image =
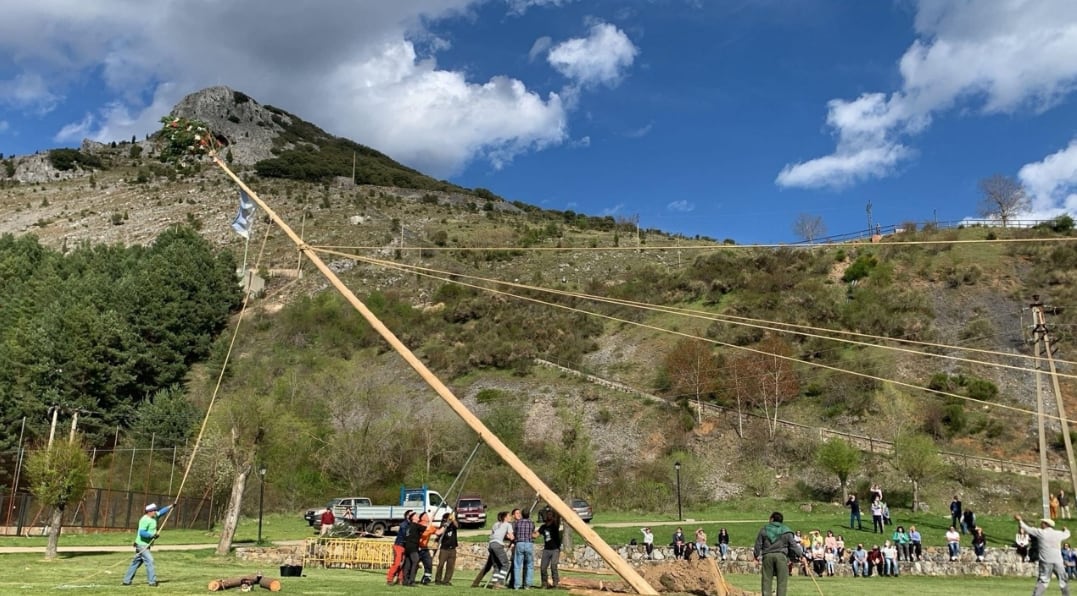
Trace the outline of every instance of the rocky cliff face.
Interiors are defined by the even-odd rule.
[[[174,108],[171,115],[202,121],[216,134],[227,139],[234,163],[249,165],[261,160],[273,157],[271,151],[274,140],[292,120],[287,114],[270,110],[245,94],[224,86],[217,86],[204,89],[186,96]]]

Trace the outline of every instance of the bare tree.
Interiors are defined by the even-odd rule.
[[[979,186],[984,196],[980,206],[980,214],[985,217],[996,217],[1000,219],[1003,227],[1019,212],[1028,210],[1031,204],[1030,200],[1020,183],[1013,178],[996,174],[980,181]]]
[[[749,383],[754,374],[753,370],[754,362],[751,354],[745,354],[731,359],[724,382],[724,390],[727,396],[731,396],[735,403],[737,411],[737,422],[736,431],[739,438],[744,439],[744,430],[743,426],[745,410],[751,402],[751,391]]]
[[[757,348],[764,353],[754,353],[752,359],[755,376],[753,386],[756,392],[755,399],[767,418],[769,435],[772,439],[776,435],[778,420],[778,413],[780,406],[796,396],[799,392],[799,381],[792,362],[788,359],[792,354],[792,350],[788,343],[777,337],[768,337],[758,344]]]
[[[718,385],[717,374],[721,364],[718,356],[713,353],[710,344],[702,341],[685,338],[679,341],[666,357],[666,370],[669,376],[673,392],[679,396],[691,396],[695,398],[697,406],[697,419],[702,422],[702,397],[715,391]]]
[[[796,219],[793,224],[792,231],[799,237],[811,244],[814,240],[826,233],[826,228],[824,222],[820,216],[805,214],[801,213]]]

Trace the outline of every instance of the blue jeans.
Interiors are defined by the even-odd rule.
[[[148,585],[155,585],[157,582],[155,571],[154,560],[149,546],[140,547],[136,546],[136,553],[123,579],[123,583],[128,586],[132,581],[137,570],[144,564],[146,568]]]
[[[884,558],[884,570],[883,575],[892,576],[898,576],[898,568],[897,564],[895,560],[890,558]]]
[[[948,550],[950,558],[956,558],[959,554],[959,543],[955,542],[949,542],[947,546],[948,546]]]
[[[852,564],[853,572],[854,577],[859,576],[868,577],[868,564],[865,562],[854,560]]]
[[[518,589],[524,586],[530,587],[533,580],[534,560],[533,543],[529,542],[518,542],[515,547],[514,562],[515,588]]]
[[[724,560],[728,557],[729,549],[729,545],[726,543],[719,543],[718,547],[719,547],[721,559]]]
[[[700,558],[706,558],[708,554],[709,548],[707,544],[698,542],[696,544],[696,550]]]
[[[854,528],[854,521],[857,529],[862,529],[861,516],[860,512],[850,512],[849,528],[852,529]]]

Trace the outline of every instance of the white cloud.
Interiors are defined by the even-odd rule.
[[[599,22],[592,25],[587,38],[575,38],[562,42],[550,50],[547,59],[550,64],[563,75],[583,86],[598,85],[616,86],[620,81],[639,53],[638,49],[623,31],[608,23]]]
[[[10,126],[7,120],[0,120],[0,133],[6,132],[9,128]]]
[[[625,207],[625,203],[619,203],[611,207],[605,208],[601,210],[601,216],[612,216],[617,214],[622,211]]]
[[[535,40],[528,54],[529,61],[533,62],[537,58],[547,51],[552,46],[552,38],[548,36],[542,36]]]
[[[1046,157],[1042,161],[1026,164],[1019,170],[1018,177],[1031,199],[1031,212],[1024,216],[1030,219],[1048,219],[1064,213],[1077,214],[1077,138],[1065,148]]]
[[[668,203],[666,207],[667,210],[685,213],[695,211],[695,204],[686,200],[678,200]]]
[[[573,2],[575,0],[506,0],[506,3],[509,5],[510,13],[517,15],[521,15],[527,11],[530,7],[559,7]]]
[[[629,138],[641,138],[647,136],[653,129],[654,125],[653,121],[641,127],[627,132],[623,135]]]
[[[1077,87],[1077,34],[1077,3],[1070,0],[995,0],[987,2],[920,0],[915,25],[918,37],[898,61],[904,85],[892,94],[870,93],[851,101],[836,99],[829,102],[827,122],[838,138],[834,154],[784,166],[775,183],[785,187],[839,187],[867,179],[888,176],[914,154],[901,143],[903,138],[926,130],[934,116],[957,107],[985,113],[1007,113],[1023,110],[1041,111],[1050,108]]]
[[[90,136],[90,132],[95,124],[95,117],[91,114],[86,114],[82,120],[78,122],[70,123],[62,127],[60,131],[55,135],[54,140],[60,142],[79,141]]]
[[[462,15],[482,0],[323,0],[316,11],[300,3],[239,0],[201,5],[196,12],[184,0],[162,0],[149,4],[133,0],[41,0],[8,4],[0,21],[0,50],[19,71],[14,79],[0,82],[0,98],[17,98],[21,106],[54,106],[74,82],[100,72],[108,99],[102,106],[90,106],[90,117],[64,127],[56,136],[71,140],[81,135],[109,142],[155,131],[157,120],[187,93],[221,83],[302,116],[335,133],[380,149],[405,163],[439,177],[452,175],[474,159],[484,159],[499,168],[519,154],[567,141],[567,102],[558,94],[540,96],[519,80],[501,76],[472,81],[465,72],[440,68],[434,55],[452,42],[429,32],[428,24]],[[510,3],[512,9],[556,2]]]
[[[343,110],[356,103],[381,116],[364,124],[362,140],[394,156],[406,155],[432,171],[446,173],[456,170],[474,156],[486,158],[498,169],[521,152],[560,143],[567,138],[565,112],[556,93],[544,99],[526,89],[519,80],[496,76],[484,84],[469,83],[462,73],[438,70],[431,61],[418,61],[409,41],[397,41],[384,46],[381,53],[360,64],[350,65],[332,77],[341,83],[340,94]],[[348,121],[338,121],[334,129],[347,128]]]
[[[62,98],[50,90],[48,85],[42,76],[37,73],[21,73],[9,80],[0,80],[0,104],[7,104],[15,108],[28,109],[33,112],[41,114],[52,111]]]

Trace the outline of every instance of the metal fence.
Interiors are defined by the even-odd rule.
[[[152,502],[162,506],[172,503],[170,496],[158,493],[147,493],[91,488],[85,493],[82,500],[67,507],[63,517],[63,526],[102,530],[107,529],[130,529],[135,527],[143,513],[145,505]],[[0,519],[7,528],[15,528],[17,534],[43,533],[52,511],[30,493],[18,493],[14,495],[0,495]],[[168,515],[168,525],[179,528],[211,528],[214,513],[212,501],[202,498],[180,498],[175,509]]]

